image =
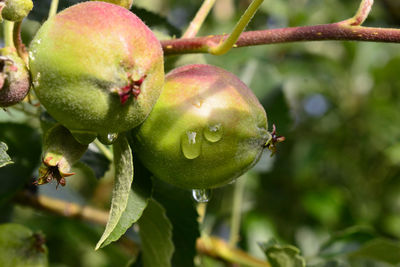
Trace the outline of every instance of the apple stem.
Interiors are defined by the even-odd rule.
[[[4,37],[5,47],[14,47],[13,38],[13,32],[14,22],[6,20],[5,19],[3,23]]]
[[[232,32],[226,39],[216,46],[214,46],[210,47],[208,52],[211,54],[216,55],[221,55],[226,53],[233,47],[234,47],[237,40],[256,12],[261,4],[263,3],[263,0],[253,0],[252,2],[246,10],[238,22]]]
[[[182,36],[181,38],[190,38],[195,37],[209,13],[216,1],[217,0],[204,0],[203,4],[201,6],[192,21],[191,21],[189,26]]]
[[[53,16],[57,13],[58,8],[59,0],[52,0],[51,3],[49,11],[48,18],[52,17]]]
[[[27,66],[29,62],[28,55],[25,46],[22,41],[21,36],[21,31],[22,21],[19,21],[14,23],[13,32],[13,41],[17,51],[18,56],[22,58]]]
[[[356,13],[352,18],[345,20],[340,23],[345,24],[346,24],[350,26],[361,26],[362,24],[367,18],[372,8],[372,6],[374,2],[373,0],[362,0],[360,4],[359,8]]]

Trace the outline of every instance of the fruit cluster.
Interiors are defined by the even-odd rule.
[[[78,142],[87,145],[96,138],[107,144],[111,144],[120,133],[129,132],[132,137],[135,154],[156,177],[182,188],[195,189],[213,188],[228,183],[242,174],[257,162],[264,148],[274,144],[274,137],[268,130],[266,113],[252,91],[233,74],[220,68],[208,65],[188,65],[173,70],[164,77],[163,54],[159,41],[148,27],[135,15],[123,7],[103,2],[85,2],[66,9],[44,23],[31,43],[29,50],[29,64],[33,89],[40,102],[53,117],[66,128],[56,127],[48,136],[55,140],[54,134],[61,131],[67,140],[66,127]],[[63,185],[70,166],[53,174],[57,163],[45,158],[42,172],[46,174],[53,173],[41,178],[41,184],[54,179]],[[68,150],[67,146],[45,144],[55,151],[47,151],[48,155],[57,154],[61,163],[60,151]],[[81,152],[73,154],[80,155],[85,146],[73,145]]]

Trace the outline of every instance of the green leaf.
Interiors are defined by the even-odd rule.
[[[147,267],[158,266],[168,267],[171,266],[171,261],[174,249],[174,246],[172,240],[172,226],[166,215],[165,209],[157,202],[152,198],[139,221],[138,220],[140,234],[142,245],[142,254],[143,266]]]
[[[393,241],[381,238],[377,238],[364,244],[360,249],[350,254],[349,253],[349,258],[361,258],[374,260],[383,262],[395,265],[400,263],[400,244],[397,242],[393,242]]]
[[[131,192],[131,186],[133,179],[133,159],[130,147],[125,135],[121,135],[113,145],[114,151],[115,179],[112,196],[111,207],[108,221],[104,232],[96,246],[96,250],[104,246],[107,241],[107,245],[111,242],[107,238],[115,238],[113,233],[117,226],[128,204],[129,196]]]
[[[103,247],[114,241],[118,240],[133,224],[139,220],[148,204],[150,197],[151,199],[152,187],[150,179],[139,179],[136,176],[133,182],[132,189],[129,194],[128,202],[127,206],[114,230],[107,239],[103,242]]]
[[[13,224],[4,224],[0,225],[0,266],[5,267],[21,267],[26,266],[37,267],[43,267],[48,266],[47,253],[47,249],[44,245],[44,238],[39,234],[35,234],[29,229],[24,226],[17,224]]]
[[[281,245],[277,244],[275,240],[271,240],[266,244],[262,245],[264,251],[272,267],[305,267],[305,259],[300,255],[300,251],[298,248],[291,245]]]
[[[175,251],[173,255],[172,262],[173,266],[182,266],[189,267],[194,266],[194,258],[197,253],[196,250],[196,241],[200,234],[198,220],[197,222],[198,216],[194,202],[192,199],[191,192],[187,190],[183,190],[169,185],[158,180],[154,181],[154,198],[161,203],[166,210],[166,213],[173,226],[173,242],[175,247]]]
[[[4,143],[0,141],[0,167],[2,167],[9,164],[14,163],[11,160],[11,159],[7,153],[6,152],[8,149],[7,145]]]
[[[360,226],[356,226],[344,230],[336,234],[321,247],[320,251],[319,256],[326,258],[331,258],[336,256],[345,255],[358,250],[365,243],[375,238],[375,235],[371,229],[366,227]]]

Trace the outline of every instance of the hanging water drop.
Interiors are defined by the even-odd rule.
[[[181,137],[181,148],[184,155],[187,159],[194,159],[196,158],[200,155],[201,151],[201,141],[202,143],[201,135],[194,131],[186,131]]]
[[[99,135],[98,138],[100,142],[106,145],[110,145],[114,143],[118,137],[118,133],[109,133],[105,135]]]
[[[193,189],[192,192],[192,196],[195,201],[201,203],[205,203],[209,201],[210,200],[211,190],[209,189]]]
[[[107,136],[107,140],[111,143],[115,142],[118,137],[118,133],[108,133]]]
[[[222,124],[220,123],[206,127],[203,133],[206,140],[207,140],[210,142],[217,142],[220,140],[221,140],[223,133]]]

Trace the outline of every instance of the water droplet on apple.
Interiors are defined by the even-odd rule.
[[[221,140],[223,133],[222,124],[220,123],[206,127],[203,133],[206,140],[207,140],[210,142],[217,142],[220,140]]]
[[[112,143],[115,142],[118,137],[118,133],[109,133],[108,132],[107,137],[108,142]]]
[[[211,190],[209,189],[193,189],[192,192],[192,196],[195,201],[201,203],[205,203],[209,201],[210,200]]]
[[[187,131],[182,135],[181,140],[181,148],[184,155],[187,159],[194,159],[198,157],[200,155],[201,151],[201,141],[202,143],[201,135],[194,131]]]

